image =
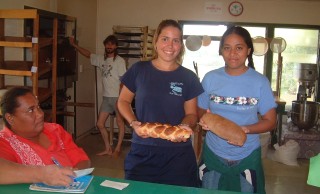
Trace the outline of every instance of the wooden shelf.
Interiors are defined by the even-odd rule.
[[[75,114],[74,112],[64,111],[57,111],[57,115],[71,116],[73,116],[74,118]]]
[[[153,54],[153,48],[152,43],[153,37],[155,30],[151,30],[148,26],[121,26],[115,25],[117,26],[113,26],[113,32],[115,36],[117,36],[119,43],[120,46],[118,47],[119,51],[119,55],[125,59],[134,58],[142,60],[150,60]]]
[[[141,54],[131,54],[123,53],[119,53],[120,56],[124,58],[141,58],[144,56]]]
[[[125,39],[118,39],[119,42],[132,43],[141,43],[142,41],[143,40],[139,40]]]
[[[33,62],[31,61],[6,61],[2,63],[0,63],[0,74],[5,75],[25,76],[27,76],[31,77],[32,75],[31,69],[33,64]],[[52,66],[48,64],[41,64],[40,62],[38,70],[39,77],[47,73],[52,71]]]
[[[128,47],[118,46],[118,48],[117,46],[118,50],[127,50],[125,51],[133,50],[137,50],[142,51],[142,47]]]
[[[95,104],[93,103],[89,103],[73,102],[57,102],[57,105],[70,106],[76,107],[74,106],[81,107],[95,107]]]
[[[53,43],[53,39],[51,38],[39,38],[39,45],[38,43],[39,47],[40,48],[41,48],[52,45]]]
[[[39,77],[40,77],[52,71],[52,69],[51,65],[47,64],[44,65],[40,64],[39,65],[39,69],[38,74],[39,72]]]
[[[117,32],[116,30],[115,34],[119,35],[130,36],[140,36],[144,34],[141,32],[136,33],[124,32]]]
[[[57,43],[53,41],[57,41],[57,19],[52,15],[52,33],[51,37],[39,37],[40,31],[40,22],[39,18],[44,17],[40,13],[39,9],[23,9],[19,10],[0,10],[0,56],[2,56],[0,62],[0,88],[6,88],[11,87],[6,85],[4,76],[9,75],[25,77],[29,77],[31,80],[31,87],[33,92],[38,98],[41,103],[51,97],[53,106],[56,106],[56,95],[55,90],[56,69],[57,61],[56,57]],[[4,19],[13,19],[20,20],[24,23],[28,20],[27,24],[32,24],[32,34],[22,37],[4,36],[5,29],[10,23],[6,23]],[[11,61],[5,60],[5,49],[8,47],[16,47],[26,49],[23,51],[23,59],[27,59],[27,55],[29,52],[32,61]],[[42,88],[38,86],[39,75],[40,76],[49,72],[53,73],[51,84],[48,88]],[[41,49],[49,46],[50,47],[45,53],[49,54],[50,60],[50,65],[46,64],[42,64],[44,59],[39,57]],[[53,108],[51,117],[53,122],[55,122],[55,108]],[[45,18],[50,16],[45,14]],[[45,13],[47,12],[40,12]]]
[[[32,40],[31,38],[19,37],[15,37],[7,36],[5,37],[0,37],[0,46],[11,47],[15,47],[28,48],[32,48]]]
[[[21,76],[25,76],[30,77],[32,76],[32,72],[29,70],[31,70],[32,62],[18,61],[6,61],[1,63],[0,64],[0,75],[4,75]]]
[[[14,70],[29,71],[30,71],[31,67],[33,63],[32,61],[3,61],[5,62],[0,62],[0,69]]]
[[[6,76],[20,76],[23,80],[23,84],[32,88],[34,95],[38,96],[39,101],[43,106],[49,102],[51,109],[45,112],[46,121],[56,122],[56,118],[57,114],[72,115],[69,113],[63,113],[57,112],[57,96],[59,81],[62,76],[68,76],[74,66],[76,66],[76,55],[68,51],[65,47],[66,36],[75,35],[76,23],[77,18],[26,6],[25,9],[0,10],[0,88],[14,87],[4,83],[7,81]],[[24,34],[22,37],[16,37],[14,32],[10,32],[10,25],[19,25],[18,28],[22,27]],[[15,54],[8,56],[7,52],[18,52],[17,57],[14,56]],[[20,21],[11,23],[11,19]],[[11,47],[20,48],[18,49],[7,49]],[[69,59],[61,62],[62,58]],[[11,33],[15,36],[6,36]],[[17,82],[22,83],[19,79]],[[64,56],[72,56],[69,58]],[[60,65],[58,69],[58,64]]]
[[[32,72],[31,71],[27,71],[13,70],[7,70],[1,69],[0,72],[0,74],[5,75],[20,76],[26,76],[30,77],[32,76]]]
[[[6,36],[4,37],[0,37],[0,46],[7,47],[15,47],[28,48],[32,48],[33,46],[32,38],[30,37],[18,37]],[[43,47],[48,46],[53,44],[53,39],[51,38],[35,38],[40,48]]]
[[[52,90],[49,88],[43,88],[39,87],[38,90],[38,98],[39,102],[43,102],[48,99],[48,98],[52,96]]]
[[[33,9],[25,10],[16,9],[18,10],[0,10],[0,18],[9,19],[33,19],[37,18],[38,15],[37,10]]]

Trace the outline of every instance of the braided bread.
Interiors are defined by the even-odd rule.
[[[145,135],[149,137],[155,138],[159,138],[167,140],[174,142],[177,142],[177,140],[183,138],[187,139],[191,137],[192,131],[186,130],[178,126],[173,126],[169,124],[153,123],[146,122],[141,124],[140,128],[142,132],[142,135]]]
[[[205,113],[201,118],[211,131],[214,133],[218,136],[236,145],[241,146],[245,143],[246,139],[246,135],[245,133],[240,126],[233,122],[219,115],[210,113]]]

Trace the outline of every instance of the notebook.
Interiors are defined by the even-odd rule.
[[[75,172],[77,176],[74,180],[74,181],[71,185],[67,187],[63,186],[50,186],[43,183],[35,183],[31,185],[30,185],[29,189],[31,190],[40,191],[54,192],[69,193],[85,193],[93,178],[93,175],[88,175],[92,172],[93,168],[91,169],[86,169],[78,171],[75,171]]]
[[[40,191],[54,192],[69,193],[85,193],[93,178],[93,176],[91,175],[87,175],[75,179],[75,180],[69,187],[61,186],[50,186],[43,183],[37,183],[30,185],[29,189],[31,190]]]

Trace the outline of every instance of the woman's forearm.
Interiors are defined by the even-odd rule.
[[[74,172],[68,168],[60,168],[56,165],[42,166],[28,166],[20,164],[15,163],[4,159],[0,159],[0,184],[7,184],[30,183],[34,183],[41,182],[50,185],[65,186],[69,185],[73,181],[71,177],[74,176]]]
[[[0,167],[1,171],[0,176],[0,184],[6,184],[25,183],[31,183],[41,179],[39,179],[39,174],[36,169],[36,167],[33,167],[29,166],[29,167],[19,164],[13,163],[13,162],[2,159],[0,159],[0,163],[1,163]]]
[[[271,109],[264,115],[262,117],[257,123],[251,125],[243,126],[241,127],[246,127],[247,133],[251,134],[249,133],[255,134],[267,132],[273,130],[276,126],[276,113],[275,109]]]

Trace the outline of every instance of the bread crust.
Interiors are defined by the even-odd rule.
[[[247,138],[245,133],[240,126],[233,122],[217,114],[207,113],[205,113],[201,118],[206,125],[207,125],[210,130],[218,136],[228,141],[233,144],[240,146],[243,146]]]
[[[159,138],[167,140],[174,142],[176,142],[180,139],[187,139],[191,137],[192,131],[191,131],[184,129],[177,125],[175,126],[173,126],[169,124],[153,123],[145,122],[140,125],[140,130],[141,128],[142,135],[149,137],[155,138]]]

